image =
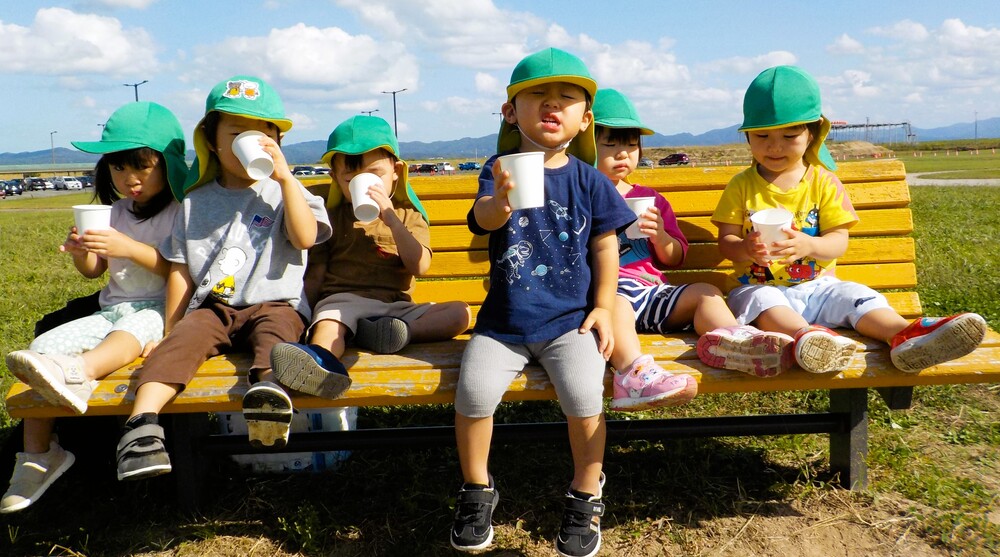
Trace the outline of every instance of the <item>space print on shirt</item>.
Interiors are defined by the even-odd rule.
[[[587,229],[587,218],[553,200],[549,200],[545,207],[518,211],[517,215],[511,217],[506,229],[510,237],[509,246],[495,262],[495,267],[504,271],[504,277],[509,285],[517,284],[526,290],[557,287],[565,281],[574,278],[581,262],[580,237]],[[542,249],[535,248],[542,245]]]

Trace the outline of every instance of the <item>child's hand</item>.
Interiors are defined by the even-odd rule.
[[[105,229],[103,230],[89,230],[82,236],[80,236],[80,245],[88,251],[105,258],[127,258],[131,257],[132,249],[135,243],[134,240],[114,229]]]
[[[501,170],[499,159],[494,162],[493,168],[494,184],[493,200],[495,207],[499,212],[506,213],[511,213],[511,209],[508,197],[508,192],[516,186],[510,179],[509,172]]]
[[[273,158],[274,168],[271,177],[274,180],[279,182],[293,178],[292,173],[283,154],[277,142],[270,137],[265,135],[260,137],[260,144],[264,151],[268,153]]]
[[[73,255],[81,256],[86,254],[87,250],[81,245],[81,237],[77,232],[77,228],[72,225],[66,239],[63,244],[59,247],[59,251]]]
[[[658,208],[654,206],[650,206],[645,212],[638,216],[637,226],[640,231],[655,242],[664,243],[669,242],[670,237],[666,234],[663,219]]]
[[[379,218],[385,222],[386,216],[389,214],[394,214],[394,207],[391,199],[385,190],[384,186],[381,182],[370,186],[367,192],[369,196],[379,207]]]
[[[761,233],[754,230],[743,239],[743,246],[751,260],[757,264],[765,267],[769,266],[769,261],[765,258],[769,255],[768,246],[760,241]]]
[[[782,264],[786,265],[803,258],[812,255],[812,243],[813,237],[806,234],[800,231],[789,228],[783,228],[782,231],[789,236],[787,240],[775,242],[770,251],[770,255],[775,258]]]
[[[597,330],[598,340],[598,348],[605,360],[607,360],[611,357],[614,347],[614,343],[611,313],[609,310],[602,308],[594,308],[588,315],[578,331],[581,334],[586,334],[593,330]]]

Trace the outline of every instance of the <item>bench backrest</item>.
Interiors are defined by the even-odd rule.
[[[849,192],[861,221],[852,229],[848,252],[837,261],[839,278],[863,283],[885,292],[894,308],[904,316],[914,317],[923,313],[915,290],[916,281],[914,240],[909,236],[914,227],[909,206],[910,199],[903,162],[878,158],[870,161],[840,163],[837,174]],[[434,176],[411,175],[411,184],[431,218],[431,246],[435,254],[429,274],[419,279],[415,297],[419,301],[461,300],[471,304],[474,316],[486,293],[489,266],[486,236],[476,237],[467,229],[466,216],[478,189],[478,171]],[[729,179],[745,167],[693,167],[637,170],[632,176],[633,181],[661,192],[671,204],[691,247],[682,269],[667,273],[673,283],[710,282],[726,292],[736,285],[731,276],[732,263],[721,257],[717,245],[717,231],[710,218]]]

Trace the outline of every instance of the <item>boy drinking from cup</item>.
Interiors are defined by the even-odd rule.
[[[298,391],[326,398],[335,398],[351,383],[340,360],[348,341],[377,353],[395,353],[411,342],[428,342],[449,339],[467,329],[471,318],[467,303],[456,301],[437,304],[412,302],[415,277],[427,272],[431,262],[430,237],[426,214],[408,182],[406,162],[400,159],[397,140],[387,121],[377,117],[358,115],[338,125],[330,135],[323,161],[329,164],[332,182],[326,206],[334,232],[331,239],[311,249],[305,287],[310,300],[317,299],[308,344],[288,342],[276,345],[271,355],[275,373],[280,382]],[[369,211],[373,202],[377,207],[375,219],[361,211]]]
[[[745,132],[753,158],[752,166],[734,177],[727,186],[711,220],[719,227],[720,253],[732,261],[740,286],[729,293],[728,304],[740,323],[794,336],[794,359],[804,370],[815,373],[838,372],[849,367],[857,346],[854,341],[838,335],[829,328],[852,327],[863,335],[890,343],[892,364],[910,374],[972,352],[985,337],[986,321],[974,312],[942,318],[922,318],[910,323],[889,306],[885,296],[864,285],[840,280],[835,275],[837,258],[846,252],[850,228],[859,221],[844,186],[832,172],[837,167],[823,143],[832,124],[821,112],[820,93],[816,81],[806,72],[794,66],[775,66],[755,77],[744,97],[744,121],[739,131]],[[754,214],[778,206],[793,213],[792,227],[783,228],[785,239],[768,243],[761,242],[761,232],[754,231],[751,221]]]
[[[117,448],[118,480],[146,478],[172,470],[158,416],[161,409],[187,385],[205,359],[233,349],[248,349],[254,354],[249,378],[253,384],[242,399],[251,445],[280,448],[287,444],[293,411],[290,396],[272,380],[270,356],[274,344],[299,339],[311,313],[302,288],[308,248],[330,237],[331,230],[321,198],[310,194],[293,176],[279,146],[280,135],[292,128],[277,93],[259,78],[238,75],[214,86],[206,101],[206,114],[194,131],[195,161],[187,177],[183,204],[171,236],[160,245],[160,252],[171,264],[167,280],[165,337],[143,363],[136,388],[134,405]],[[234,139],[245,131],[259,131],[258,143],[274,162],[271,176],[260,180],[251,177],[234,152]]]

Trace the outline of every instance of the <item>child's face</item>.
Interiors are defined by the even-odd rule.
[[[640,153],[640,146],[638,138],[626,137],[626,133],[612,140],[609,129],[599,127],[597,139],[597,169],[609,178],[616,184],[626,179],[637,167]]]
[[[762,175],[769,180],[786,172],[800,171],[804,168],[803,157],[813,137],[805,125],[768,130],[748,131],[747,135],[751,153],[762,169]]]
[[[166,187],[167,183],[165,163],[162,157],[157,155],[148,159],[137,168],[127,164],[109,165],[109,169],[114,187],[123,198],[131,198],[138,205],[145,205]]]
[[[371,173],[380,177],[386,195],[391,197],[394,184],[398,178],[400,169],[403,163],[399,161],[395,161],[382,149],[378,149],[361,154],[361,164],[356,168],[351,169],[347,168],[345,155],[338,153],[334,156],[331,162],[331,176],[339,187],[346,201],[352,201],[349,189],[349,183],[357,175],[363,173]]]
[[[587,106],[586,92],[582,87],[564,82],[550,82],[529,87],[519,92],[512,101],[503,105],[502,110],[504,117],[509,124],[517,125],[521,133],[527,135],[532,141],[549,149],[555,149],[576,137],[581,131],[585,131],[592,122],[593,115]],[[521,150],[532,150],[530,145],[522,141]]]
[[[279,133],[273,123],[265,121],[221,112],[214,143],[214,148],[210,145],[209,149],[214,151],[219,161],[219,178],[226,187],[248,187],[257,181],[250,178],[232,148],[233,140],[241,133],[252,130],[261,132],[277,142]]]

